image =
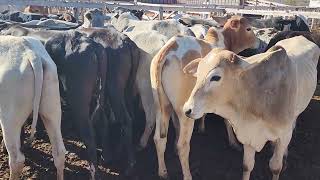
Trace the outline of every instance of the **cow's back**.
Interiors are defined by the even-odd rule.
[[[148,32],[130,32],[126,33],[130,38],[131,40],[135,42],[138,47],[147,53],[154,57],[157,52],[163,47],[168,40],[169,39],[165,36],[161,34],[156,31],[152,31]]]
[[[295,115],[297,116],[306,108],[309,103],[310,99],[311,99],[316,88],[317,76],[317,69],[316,69],[318,61],[320,54],[320,50],[317,45],[308,40],[302,36],[296,37],[280,41],[276,44],[282,46],[286,50],[288,55],[290,59],[294,64],[296,68],[296,72],[295,76],[297,84],[297,94],[293,97],[296,98],[296,106]]]

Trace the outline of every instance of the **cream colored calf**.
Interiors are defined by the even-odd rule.
[[[316,88],[317,74],[317,65],[320,54],[320,50],[317,45],[309,41],[302,36],[284,40],[279,42],[267,52],[244,59],[229,51],[218,49],[212,50],[203,60],[193,62],[186,66],[186,72],[192,73],[196,75],[197,81],[188,101],[184,104],[184,111],[187,116],[191,118],[198,118],[207,113],[215,113],[229,120],[238,139],[244,145],[243,168],[243,180],[249,180],[251,172],[254,168],[255,156],[255,151],[260,152],[267,141],[273,142],[275,146],[274,153],[269,163],[270,168],[273,174],[273,180],[278,180],[282,169],[283,157],[287,155],[287,150],[297,118],[304,110],[308,105]]]

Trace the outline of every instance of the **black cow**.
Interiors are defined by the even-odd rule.
[[[283,19],[281,18],[276,20],[275,23],[276,23],[275,28],[280,31],[284,31],[282,30],[289,31],[287,30],[296,31],[309,31],[310,33],[310,30],[304,19],[300,16],[295,16],[295,18],[291,19]]]
[[[60,93],[63,100],[67,105],[68,109],[67,113],[72,120],[72,124],[76,127],[80,136],[81,140],[85,143],[88,155],[88,159],[90,164],[91,175],[95,177],[95,172],[97,168],[97,161],[96,146],[94,124],[93,120],[97,112],[103,112],[105,96],[104,98],[104,85],[106,81],[107,57],[104,47],[100,44],[95,42],[90,38],[86,37],[86,35],[74,30],[64,31],[34,30],[14,25],[6,28],[1,31],[2,34],[21,36],[25,35],[32,36],[39,39],[44,42],[47,51],[57,65],[60,87]]]
[[[93,39],[95,42],[99,43],[104,47],[108,57],[108,64],[106,80],[106,88],[105,97],[110,101],[110,105],[115,116],[116,123],[120,124],[123,134],[121,142],[122,142],[128,155],[128,167],[125,174],[130,175],[136,162],[135,157],[135,152],[133,144],[133,119],[135,115],[133,104],[134,99],[137,95],[137,91],[135,87],[136,74],[139,63],[140,50],[133,41],[132,41],[125,35],[117,31],[112,25],[101,28],[85,28],[80,31],[86,33],[88,37]],[[111,150],[104,150],[104,155],[107,156],[107,153]],[[110,137],[105,137],[104,141],[108,140]]]

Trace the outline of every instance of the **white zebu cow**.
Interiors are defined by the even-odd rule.
[[[244,145],[243,170],[243,180],[250,180],[250,174],[254,167],[255,157],[255,151],[260,152],[267,141],[273,142],[275,146],[274,153],[269,163],[270,168],[273,174],[273,180],[278,180],[282,169],[283,157],[287,155],[287,150],[297,118],[305,109],[308,105],[316,88],[317,74],[317,65],[320,54],[320,50],[317,45],[309,41],[301,36],[284,40],[279,42],[267,52],[244,59],[229,51],[219,49],[215,49],[209,53],[202,61],[195,61],[186,66],[186,72],[195,73],[197,80],[196,84],[188,100],[183,107],[186,115],[194,119],[199,118],[206,113],[215,113],[229,120],[238,139]]]
[[[46,51],[43,45],[38,40],[28,37],[1,36],[0,41],[0,100],[0,118],[1,128],[3,132],[4,142],[9,155],[10,177],[11,180],[19,179],[25,160],[25,156],[21,153],[20,148],[21,143],[20,138],[21,129],[25,121],[33,111],[33,119],[31,127],[31,141],[34,135],[38,116],[39,113],[43,121],[49,136],[52,147],[52,154],[54,159],[54,163],[57,169],[57,179],[62,180],[65,160],[65,148],[63,142],[60,128],[61,120],[61,113],[59,87],[57,72],[56,66]]]
[[[111,19],[111,24],[114,25],[117,30],[124,33],[136,31],[134,32],[145,32],[154,30],[167,37],[170,38],[174,36],[179,34],[182,35],[190,35],[194,36],[194,34],[191,30],[175,20],[159,20],[145,21],[141,21],[136,17],[130,13],[128,12],[127,12],[120,15],[116,16]]]

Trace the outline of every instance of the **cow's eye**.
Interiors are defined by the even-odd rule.
[[[251,28],[247,28],[247,31],[251,31]]]
[[[219,76],[212,76],[210,80],[211,81],[218,81],[222,78]]]

